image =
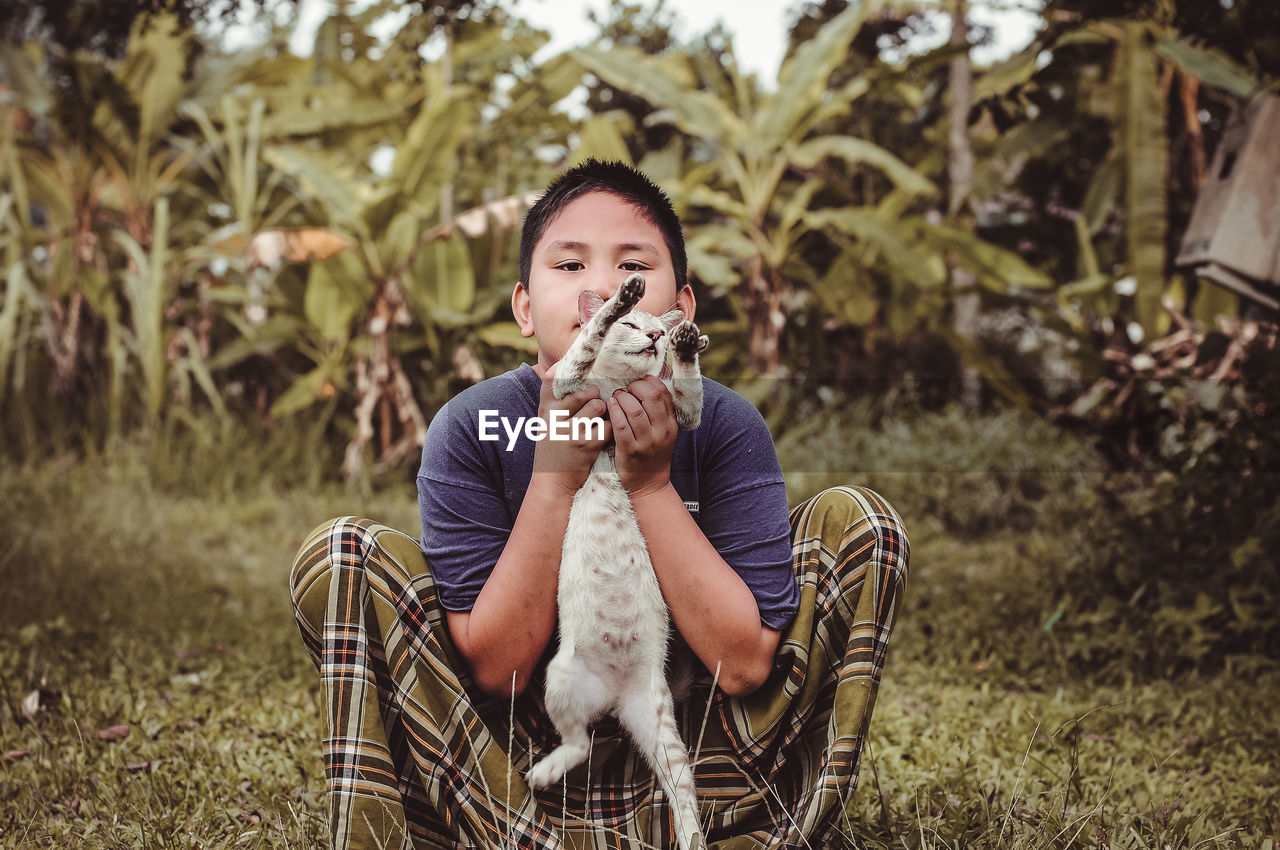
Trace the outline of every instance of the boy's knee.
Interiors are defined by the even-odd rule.
[[[309,647],[320,640],[323,633],[328,605],[330,578],[333,566],[333,542],[361,528],[367,521],[347,516],[321,522],[304,540],[296,554],[290,573],[290,592],[296,618],[304,641]]]
[[[909,540],[905,525],[897,512],[888,501],[871,489],[858,486],[839,486],[822,491],[811,498],[803,508],[811,513],[810,526],[816,525],[816,530],[823,543],[833,552],[852,548],[875,551],[884,567],[897,573],[899,578],[905,578],[909,559]]]

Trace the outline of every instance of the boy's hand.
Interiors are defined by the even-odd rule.
[[[606,415],[606,405],[599,397],[599,389],[591,385],[557,400],[552,393],[552,382],[557,364],[553,364],[543,376],[538,416],[550,422],[550,411],[557,409],[566,410],[571,418],[569,425],[572,433],[572,419],[605,418],[604,439],[557,440],[543,439],[535,444],[533,473],[546,473],[544,480],[573,495],[586,480],[599,453],[612,436],[612,428]],[[592,429],[584,428],[582,434],[591,434]]]
[[[609,417],[616,444],[615,465],[624,487],[633,498],[662,490],[669,482],[671,460],[678,431],[671,394],[656,376],[648,376],[617,392],[607,401]]]

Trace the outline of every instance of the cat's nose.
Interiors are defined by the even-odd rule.
[[[646,334],[651,340],[656,341],[663,336],[664,332],[662,331],[651,331]]]

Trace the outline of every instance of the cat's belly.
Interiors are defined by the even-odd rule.
[[[558,593],[560,636],[591,671],[608,679],[624,678],[632,674],[648,676],[652,669],[661,670],[665,658],[669,628],[667,610],[629,501],[615,472],[593,472],[575,498],[563,544]]]

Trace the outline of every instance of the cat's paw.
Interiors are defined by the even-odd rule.
[[[619,308],[622,308],[622,313],[629,312],[643,297],[645,290],[645,279],[640,273],[633,273],[623,283],[614,297]]]
[[[699,329],[694,323],[686,320],[679,323],[670,333],[670,343],[677,358],[683,362],[692,362],[699,351],[706,347],[707,337],[699,335]]]
[[[525,777],[527,785],[532,789],[545,789],[550,787],[563,777],[564,772],[552,757],[546,757],[527,772]]]

